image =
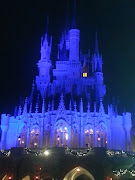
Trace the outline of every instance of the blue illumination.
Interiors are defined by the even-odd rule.
[[[116,149],[131,150],[130,132],[132,124],[131,123],[131,114],[127,112],[122,115],[115,114],[113,105],[108,105],[108,112],[105,111],[102,100],[106,92],[106,87],[103,82],[102,61],[102,55],[99,54],[98,47],[97,35],[96,33],[95,50],[94,55],[90,55],[90,51],[86,54],[79,53],[80,31],[74,28],[69,30],[67,33],[63,33],[58,46],[58,59],[55,64],[57,68],[52,68],[52,62],[50,58],[52,47],[52,36],[49,38],[47,33],[41,39],[41,59],[37,62],[39,74],[36,78],[36,85],[42,97],[42,109],[40,109],[39,96],[37,97],[37,101],[35,107],[34,104],[34,84],[30,98],[25,101],[23,107],[19,106],[18,109],[18,113],[15,117],[13,116],[3,114],[1,118],[1,122],[2,136],[0,144],[0,149],[9,149],[12,147],[19,147],[17,146],[34,148],[41,147],[72,147],[76,148],[93,147],[105,147],[111,149]],[[89,75],[90,65],[92,66],[92,76]],[[57,104],[58,98],[60,98],[58,107]],[[33,111],[33,105],[35,108],[35,111]]]

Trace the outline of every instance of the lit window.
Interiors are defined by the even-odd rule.
[[[90,130],[90,134],[93,134],[93,130],[91,128]]]
[[[87,73],[83,73],[83,77],[87,77]]]
[[[66,136],[66,140],[68,140],[68,134],[66,134],[65,138]]]

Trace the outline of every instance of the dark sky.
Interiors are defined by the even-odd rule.
[[[20,97],[25,97],[30,95],[32,82],[38,72],[36,64],[40,58],[40,37],[45,32],[46,26],[46,16],[49,15],[49,31],[53,36],[53,51],[57,47],[57,43],[64,28],[65,22],[66,0],[42,0],[32,1],[18,0],[7,0],[1,2],[1,12],[0,45],[1,43],[0,64],[0,113],[13,113],[15,105],[19,103]],[[122,107],[125,107],[127,111],[132,111],[132,108],[135,103],[135,28],[135,0],[77,0],[77,23],[81,33],[80,46],[84,53],[90,48],[92,53],[95,30],[97,30],[98,34],[100,52],[102,53],[103,59],[103,64],[104,82],[107,87],[107,93],[110,94],[116,98],[119,97]],[[73,0],[69,0],[69,24],[71,24],[72,13],[73,9]]]

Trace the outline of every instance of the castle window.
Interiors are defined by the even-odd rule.
[[[87,73],[83,73],[83,77],[87,77]]]
[[[57,122],[55,126],[55,131],[54,142],[54,146],[63,147],[67,147],[68,136],[68,132],[67,123],[66,125],[65,121],[61,120]]]
[[[30,136],[30,147],[33,148],[37,148],[39,144],[39,130],[36,128],[35,128],[31,131]]]
[[[85,131],[85,146],[88,147],[93,147],[94,143],[93,137],[94,139],[93,134],[93,128],[92,130],[90,126],[86,128]]]

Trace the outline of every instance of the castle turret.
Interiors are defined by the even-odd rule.
[[[52,45],[52,35],[49,40],[48,34],[47,30],[43,39],[43,37],[42,35],[41,42],[41,58],[38,62],[38,64],[37,62],[39,72],[39,76],[36,77],[36,82],[38,90],[40,90],[42,97],[43,98],[44,98],[46,94],[47,86],[49,85],[50,81],[50,71],[52,64],[50,58],[51,51]]]
[[[71,78],[78,78],[82,75],[80,74],[81,68],[81,64],[79,60],[79,46],[80,36],[80,32],[77,28],[76,23],[76,18],[75,13],[76,15],[76,10],[75,6],[76,8],[75,0],[74,1],[74,10],[72,24],[71,30],[69,32],[69,63],[70,61],[69,76]]]

